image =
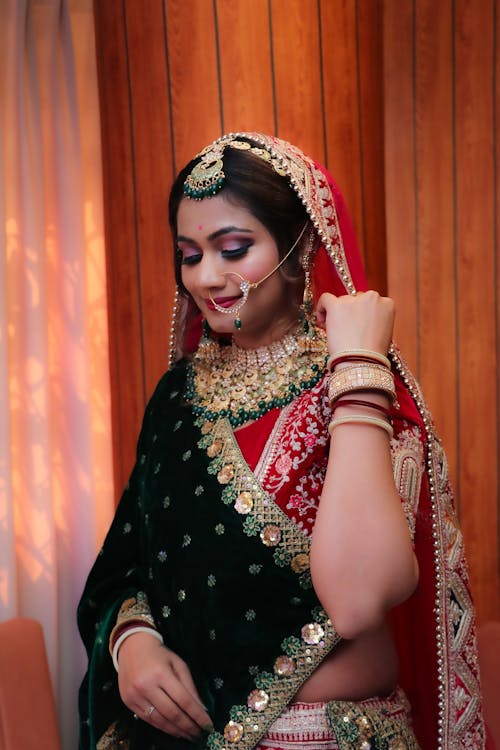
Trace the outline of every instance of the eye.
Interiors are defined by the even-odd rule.
[[[225,259],[234,260],[243,257],[248,251],[252,243],[248,243],[248,244],[235,248],[221,250],[221,254]]]
[[[193,265],[197,263],[201,260],[202,255],[201,253],[191,249],[184,249],[178,248],[177,252],[179,253],[181,265]]]

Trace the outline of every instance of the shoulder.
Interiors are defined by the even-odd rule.
[[[184,392],[187,370],[188,360],[182,359],[174,364],[159,380],[145,410],[145,417],[150,417],[154,414],[163,413],[167,410],[169,411],[178,404],[182,398]]]

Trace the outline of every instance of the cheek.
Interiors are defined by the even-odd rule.
[[[269,261],[269,257],[250,257],[243,260],[238,270],[238,272],[245,278],[251,282],[258,282],[269,274],[273,272],[279,262],[279,259],[273,259],[271,263]]]

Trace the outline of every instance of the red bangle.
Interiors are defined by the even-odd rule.
[[[390,409],[379,404],[359,399],[352,399],[342,399],[338,400],[331,405],[331,411],[334,415],[335,410],[343,405],[348,406],[354,405],[372,408],[383,413],[386,417],[390,419]]]
[[[122,634],[128,630],[136,627],[139,625],[142,627],[148,628],[156,632],[155,626],[149,623],[139,619],[132,619],[115,627],[112,632],[109,641],[109,646],[110,652],[112,652],[115,644],[118,639]]]

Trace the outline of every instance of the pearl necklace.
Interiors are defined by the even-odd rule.
[[[323,375],[328,352],[324,332],[309,325],[307,332],[287,335],[281,339],[256,349],[244,349],[233,343],[224,345],[212,340],[203,339],[188,368],[186,398],[191,404],[195,415],[211,422],[223,417],[228,418],[232,426],[236,427],[258,418],[273,408],[285,406],[303,391],[314,386]]]

